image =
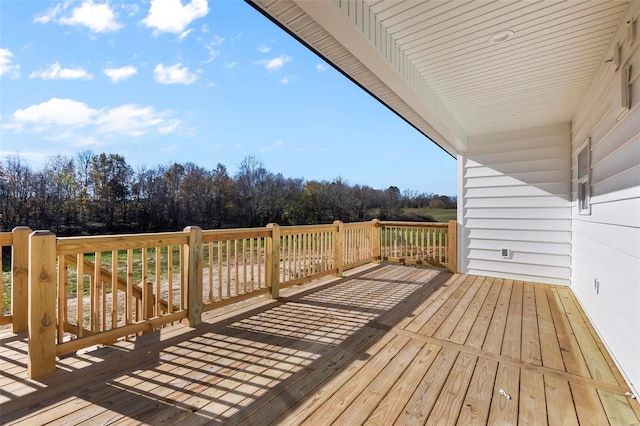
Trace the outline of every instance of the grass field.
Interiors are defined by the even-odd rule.
[[[402,210],[408,214],[413,214],[423,216],[430,216],[434,218],[436,222],[447,222],[450,220],[456,220],[457,216],[457,209],[443,209],[421,208],[406,208]]]

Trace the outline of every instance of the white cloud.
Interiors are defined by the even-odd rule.
[[[278,149],[284,147],[285,143],[280,140],[277,140],[269,146],[270,147],[260,149],[260,152],[266,152],[271,150]]]
[[[42,130],[51,126],[72,127],[84,127],[89,125],[97,114],[97,111],[89,107],[84,103],[69,99],[52,98],[48,101],[40,104],[30,106],[24,109],[19,109],[14,112],[12,116],[14,123],[19,125],[20,129],[31,126],[36,130]]]
[[[265,54],[271,51],[272,50],[271,47],[267,46],[263,44],[259,48],[258,46],[258,51]]]
[[[230,39],[232,45],[241,40],[242,39],[244,34],[241,32],[240,32],[234,37]]]
[[[154,69],[155,79],[158,82],[164,84],[183,84],[188,85],[194,83],[200,77],[194,73],[190,73],[187,66],[183,67],[181,63],[177,63],[173,65],[165,67],[163,64],[157,64]]]
[[[42,24],[50,22],[56,22],[62,25],[77,26],[83,26],[88,28],[95,33],[110,32],[114,32],[123,28],[123,25],[117,21],[116,15],[108,3],[94,3],[93,0],[85,0],[78,6],[73,8],[69,14],[67,12],[73,2],[68,1],[57,5],[34,18],[34,22]]]
[[[321,72],[326,70],[327,68],[327,66],[325,64],[319,63],[317,64],[316,65],[316,70]]]
[[[203,64],[211,63],[220,53],[220,49],[219,48],[222,44],[224,42],[225,38],[216,35],[213,40],[209,44],[205,45],[205,49],[207,49],[209,53],[209,57]]]
[[[34,23],[44,24],[48,23],[52,21],[56,21],[58,16],[63,10],[64,7],[63,4],[57,4],[57,5],[34,18]]]
[[[128,3],[130,4],[123,4],[119,6],[127,13],[127,15],[130,17],[134,16],[138,14],[140,10],[140,8],[137,4],[133,3]]]
[[[32,72],[29,76],[30,79],[39,78],[50,80],[63,79],[65,80],[82,79],[88,80],[93,78],[93,75],[81,68],[62,68],[60,64],[57,62],[45,69]]]
[[[133,137],[139,137],[151,132],[165,134],[173,132],[181,125],[181,121],[173,117],[171,111],[156,111],[153,106],[140,107],[134,104],[127,104],[116,107],[95,109],[82,102],[69,99],[52,98],[45,102],[17,110],[12,114],[10,123],[8,123],[7,130],[20,131],[45,132],[52,135],[51,139],[70,139],[75,141],[76,145],[96,145],[97,141],[94,135],[111,136],[123,135]]]
[[[7,75],[11,78],[18,78],[20,75],[20,66],[12,63],[13,61],[13,54],[10,50],[6,49],[0,48],[0,76]]]
[[[181,41],[185,39],[193,30],[194,29],[189,29],[182,32],[178,35],[178,39]]]
[[[297,76],[295,75],[286,75],[280,79],[281,84],[285,85],[292,81],[296,79]]]
[[[103,73],[110,78],[113,83],[116,83],[127,80],[138,72],[134,66],[125,66],[118,68],[107,68],[103,69]]]
[[[255,62],[263,65],[268,72],[273,72],[282,69],[285,63],[290,61],[293,59],[287,55],[280,55],[280,56],[267,60],[259,61]]]
[[[168,112],[156,112],[154,108],[150,106],[146,107],[139,107],[134,104],[127,104],[118,107],[102,110],[99,116],[95,121],[98,131],[102,133],[112,133],[135,137],[142,136],[152,130],[156,130],[159,134],[164,134],[172,132],[178,127],[179,123],[177,120],[168,118]]]
[[[141,21],[146,27],[154,29],[154,36],[164,32],[176,34],[183,33],[193,20],[206,16],[209,11],[207,0],[192,0],[184,6],[181,0],[151,0],[151,5],[147,17]]]

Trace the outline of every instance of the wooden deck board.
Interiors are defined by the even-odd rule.
[[[569,426],[578,425],[578,421],[574,403],[567,403],[572,400],[571,390],[567,381],[553,377],[545,376],[544,379],[545,385],[546,407],[548,415],[548,420],[550,425],[558,425]]]
[[[628,424],[639,423],[637,402],[625,396],[628,387],[569,288],[524,282],[463,275],[397,265],[385,265],[349,272],[349,276],[285,289],[278,301],[256,300],[220,313],[209,312],[198,329],[172,326],[138,339],[59,360],[59,371],[39,382],[26,378],[26,336],[0,333],[0,402],[2,424],[207,424],[213,422],[249,424],[440,424]]]
[[[488,424],[514,425],[518,424],[519,393],[520,379],[520,370],[513,366],[501,363],[499,363],[494,388],[494,389]]]
[[[479,358],[476,365],[472,379],[467,390],[464,402],[457,422],[462,425],[483,425],[487,424],[497,371],[498,362],[484,358]]]
[[[401,377],[388,392],[388,396],[381,402],[371,414],[365,423],[369,425],[384,425],[393,424],[401,413],[411,395],[414,393],[426,372],[431,366],[442,348],[438,345],[426,344],[406,369]]]

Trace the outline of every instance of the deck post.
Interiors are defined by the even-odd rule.
[[[381,258],[380,245],[380,221],[377,219],[373,219],[372,222],[372,255],[374,262],[379,263]]]
[[[450,272],[457,273],[457,222],[454,220],[450,220],[448,223],[447,236],[447,266]]]
[[[17,333],[28,330],[28,281],[29,259],[29,236],[32,231],[31,227],[19,226],[12,230],[13,237],[12,256],[12,274],[11,278],[12,294],[11,298],[12,304],[12,332]]]
[[[344,264],[344,224],[341,220],[337,220],[332,223],[338,226],[337,230],[335,234],[334,249],[334,264],[337,271],[336,274],[339,278],[343,276]]]
[[[147,282],[143,283],[144,287],[143,294],[142,308],[143,312],[143,319],[147,320],[155,316],[154,314],[155,302],[155,298],[153,294],[153,282]],[[152,332],[154,328],[151,328],[143,332],[143,334],[147,334]]]
[[[271,230],[271,237],[267,239],[267,243],[266,276],[267,286],[270,290],[270,298],[274,299],[279,297],[280,275],[280,226],[274,223],[270,223],[266,227]]]
[[[28,299],[29,334],[28,349],[28,370],[30,378],[36,378],[54,372],[56,368],[56,235],[48,231],[35,231],[29,236]]]
[[[200,295],[202,279],[203,262],[202,251],[202,231],[200,227],[194,226],[189,226],[183,229],[189,233],[189,241],[185,248],[185,264],[187,267],[187,311],[187,319],[190,327],[194,327],[201,323],[201,316],[202,310],[200,300]]]

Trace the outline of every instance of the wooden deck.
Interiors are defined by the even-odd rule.
[[[204,424],[208,423],[279,424],[477,424],[624,425],[640,423],[640,404],[624,396],[629,389],[568,288],[465,275],[407,266],[381,265],[352,271],[343,279],[327,279],[282,292],[283,297],[275,301],[255,301],[204,317],[205,323],[195,330],[176,325],[137,339],[58,360],[58,371],[40,382],[26,378],[26,336],[0,334],[0,414],[2,424]]]

